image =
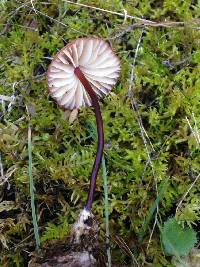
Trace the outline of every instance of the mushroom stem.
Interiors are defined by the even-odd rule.
[[[100,107],[96,93],[93,90],[90,84],[83,73],[80,69],[79,67],[76,67],[74,71],[75,74],[83,85],[90,97],[91,98],[93,107],[96,118],[97,129],[98,137],[98,146],[95,160],[94,162],[92,171],[90,179],[90,184],[88,196],[87,201],[84,209],[91,210],[92,205],[93,201],[97,177],[103,153],[104,143],[103,122],[101,114]]]

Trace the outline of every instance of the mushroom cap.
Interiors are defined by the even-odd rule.
[[[68,44],[56,54],[48,68],[47,75],[47,79],[49,90],[51,97],[55,99],[59,105],[65,109],[71,110],[91,106],[92,102],[90,97],[83,85],[74,72],[75,68],[79,67],[92,87],[98,98],[100,98],[108,94],[114,85],[119,76],[120,66],[120,61],[110,46],[107,42],[98,38],[81,38],[75,40]]]

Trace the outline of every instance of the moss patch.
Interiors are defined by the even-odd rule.
[[[174,1],[170,0],[160,1],[95,1],[80,1],[80,2],[121,13],[125,10],[132,15],[156,21],[188,21],[187,26],[165,27],[137,26],[130,31],[125,30],[136,21],[111,14],[58,1],[35,2],[36,14],[30,3],[18,1],[1,1],[0,30],[2,34],[0,42],[0,95],[12,97],[0,103],[0,149],[4,180],[1,184],[0,211],[0,257],[2,266],[26,266],[35,245],[32,227],[29,191],[27,137],[29,121],[32,127],[33,175],[35,180],[38,222],[42,242],[62,238],[75,220],[87,197],[88,181],[96,149],[96,143],[91,137],[89,124],[95,121],[92,109],[82,110],[72,125],[68,121],[69,113],[60,110],[48,95],[45,73],[53,55],[72,39],[87,36],[96,36],[109,40],[121,59],[122,65],[121,75],[117,85],[110,96],[106,97],[101,103],[105,130],[105,157],[109,180],[110,216],[110,229],[112,236],[112,259],[119,264],[129,266],[132,262],[130,253],[126,252],[121,242],[115,242],[117,236],[123,239],[132,252],[140,266],[172,266],[170,257],[164,254],[160,240],[160,228],[156,227],[150,243],[149,241],[155,219],[154,212],[141,241],[139,236],[150,211],[165,180],[168,179],[168,184],[160,199],[157,217],[161,223],[175,215],[176,208],[181,198],[189,188],[200,170],[199,136],[200,114],[200,50],[199,46],[200,34],[191,21],[199,16],[199,6],[191,1]],[[198,180],[185,199],[176,214],[178,220],[198,229],[200,204],[198,188],[200,182]],[[102,175],[100,171],[95,198],[94,213],[100,222],[102,233],[104,228],[103,207],[103,186]],[[134,68],[135,79],[132,83],[133,94],[138,112],[134,111],[128,92],[130,80],[130,73],[141,32],[143,33]],[[138,113],[145,130],[143,139],[138,121]]]

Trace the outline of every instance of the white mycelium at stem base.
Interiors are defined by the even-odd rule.
[[[120,65],[120,61],[111,48],[108,43],[103,40],[96,38],[80,38],[66,45],[62,50],[58,52],[48,69],[47,78],[50,95],[53,97],[62,108],[71,110],[83,107],[91,106],[92,102],[88,93],[81,82],[74,73],[75,68],[78,66],[92,87],[98,98],[100,98],[108,94],[115,84],[118,77],[119,77]]]
[[[95,222],[94,224],[94,215],[89,211],[85,209],[83,209],[80,213],[77,221],[74,225],[72,231],[72,236],[73,242],[77,244],[80,243],[80,238],[85,235],[88,235],[90,230],[93,228],[93,233],[97,233],[98,231],[98,226]],[[92,224],[88,223],[90,220]]]

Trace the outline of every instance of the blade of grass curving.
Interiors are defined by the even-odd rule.
[[[36,249],[38,250],[40,246],[39,232],[36,215],[35,202],[34,189],[34,185],[32,171],[32,147],[31,132],[31,128],[29,124],[28,131],[28,149],[29,167],[29,186],[31,199],[31,203],[32,219],[34,230],[34,235],[36,243]]]
[[[168,178],[162,182],[160,186],[160,190],[157,191],[159,191],[156,199],[153,203],[149,210],[149,212],[143,223],[143,225],[139,233],[139,241],[142,241],[145,234],[148,226],[152,218],[154,213],[156,210],[157,206],[161,200],[163,196],[165,191],[166,191],[168,184],[168,182],[169,178]]]
[[[110,243],[110,239],[109,222],[109,207],[108,190],[108,184],[107,173],[105,159],[103,154],[102,161],[102,171],[104,186],[104,206],[105,212],[104,210],[105,216],[105,221],[106,239],[107,253],[108,263],[108,267],[111,267],[111,258]]]

